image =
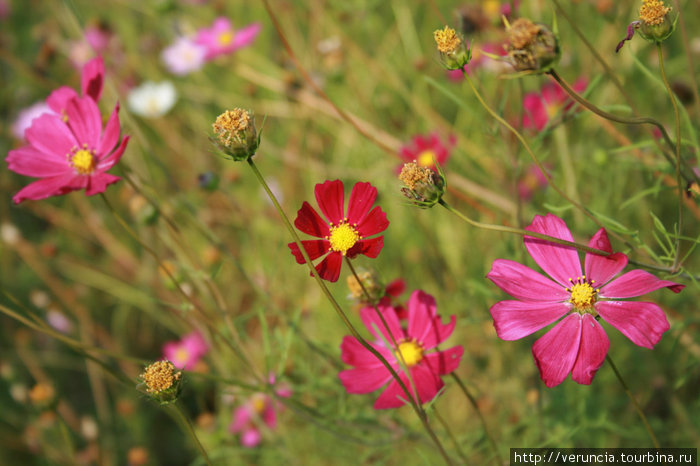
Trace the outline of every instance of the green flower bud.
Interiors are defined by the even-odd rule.
[[[442,62],[446,69],[451,70],[459,70],[464,68],[469,62],[471,58],[471,52],[463,39],[458,36],[454,29],[445,26],[444,30],[438,30],[434,31],[434,37]]]

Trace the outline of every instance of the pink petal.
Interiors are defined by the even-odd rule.
[[[17,204],[27,199],[36,200],[44,199],[53,196],[62,195],[75,190],[82,189],[86,181],[86,177],[79,176],[74,173],[66,174],[48,178],[43,178],[32,183],[26,186],[13,196],[13,201]]]
[[[567,303],[542,303],[507,300],[499,302],[493,305],[490,310],[498,337],[504,340],[517,340],[535,332],[558,320],[570,310],[571,306]]]
[[[249,25],[236,31],[235,32],[233,41],[232,46],[233,50],[241,48],[251,44],[255,39],[259,33],[262,27],[260,23],[253,23]]]
[[[341,344],[341,358],[343,362],[349,365],[366,368],[381,368],[386,371],[386,369],[380,360],[360,343],[355,337],[349,336],[345,336]],[[370,343],[374,349],[380,353],[390,363],[394,360],[394,356],[390,349],[383,346],[373,345]]]
[[[528,267],[514,261],[503,259],[498,259],[493,262],[491,271],[487,274],[487,278],[492,281],[505,292],[514,297],[521,300],[535,302],[555,302],[568,300],[570,295],[565,288]]]
[[[50,155],[39,151],[31,146],[25,146],[10,151],[6,160],[9,169],[19,174],[35,177],[47,177],[73,173],[73,169],[67,161],[65,157],[61,158],[54,155]]]
[[[239,406],[234,410],[233,415],[233,419],[229,427],[229,432],[233,433],[237,433],[243,430],[246,425],[251,421],[251,414],[249,409],[245,406]]]
[[[441,375],[445,375],[450,373],[457,369],[461,361],[464,351],[462,345],[425,355],[420,364],[424,364],[429,367],[432,373]]]
[[[83,98],[76,98],[69,101],[66,108],[66,114],[68,118],[68,123],[80,145],[87,144],[88,148],[93,150],[97,149],[100,140],[102,129],[102,124],[101,115],[96,103],[88,96]]]
[[[670,327],[669,323],[663,310],[656,304],[649,302],[621,301],[603,301],[595,303],[595,309],[603,319],[630,339],[636,345],[651,349],[658,343],[662,336]]]
[[[662,288],[667,287],[675,293],[679,293],[685,286],[674,282],[659,279],[653,275],[640,269],[636,269],[624,274],[601,288],[599,295],[606,298],[626,298],[639,296]]]
[[[391,380],[391,381],[385,390],[381,394],[374,404],[373,407],[378,410],[395,408],[403,406],[406,402],[407,398],[406,394],[402,389],[396,380]],[[410,384],[406,376],[403,372],[399,372],[399,377],[410,391]]]
[[[337,225],[344,219],[344,190],[343,183],[338,179],[333,181],[326,181],[322,184],[315,185],[315,196],[318,204],[322,212],[325,216],[329,223]]]
[[[523,100],[523,107],[524,111],[523,120],[523,127],[529,129],[535,129],[539,131],[545,128],[548,121],[548,117],[545,106],[540,96],[536,93],[530,93],[525,96]]]
[[[628,259],[626,255],[622,253],[617,253],[607,256],[598,255],[586,252],[584,269],[588,280],[594,280],[593,287],[600,287],[606,283],[613,277],[623,270],[628,263]],[[613,252],[606,232],[602,227],[590,240],[588,246],[608,252]]]
[[[525,236],[524,240],[526,248],[537,264],[551,277],[566,287],[570,285],[569,278],[575,279],[582,275],[580,261],[575,248]],[[573,242],[573,238],[564,221],[552,213],[545,216],[535,216],[531,225],[525,228],[526,230],[540,233]]]
[[[358,231],[362,237],[371,236],[386,230],[389,224],[386,214],[379,206],[377,206],[367,214],[358,225]]]
[[[83,68],[81,78],[81,87],[83,95],[91,97],[95,101],[99,100],[103,88],[104,72],[104,65],[102,57],[97,57],[86,63]]]
[[[330,243],[326,240],[304,240],[306,241],[301,241],[302,245],[312,261],[320,257],[328,252],[330,248]],[[296,242],[288,243],[288,246],[295,257],[298,264],[305,264],[305,260]]]
[[[68,101],[74,98],[77,98],[78,96],[77,92],[73,89],[66,86],[62,86],[51,93],[46,100],[47,103],[51,109],[55,112],[60,115],[64,114]]]
[[[361,318],[365,326],[375,338],[380,338],[392,346],[395,340],[397,344],[406,338],[395,311],[391,306],[380,303],[377,308],[384,319],[384,323],[374,307],[364,307],[360,312]],[[387,333],[387,325],[389,330],[391,333]],[[392,356],[390,362],[396,358]],[[379,330],[382,336],[378,333],[377,330]],[[386,322],[386,326],[383,324]]]
[[[256,428],[252,427],[242,433],[241,442],[242,446],[249,448],[253,448],[257,446],[261,442],[262,438],[261,433]]]
[[[304,201],[301,207],[297,213],[297,216],[294,223],[297,228],[301,231],[312,236],[320,238],[326,238],[331,233],[326,223],[311,206],[308,202]]]
[[[68,127],[59,116],[50,114],[44,114],[33,120],[32,124],[25,132],[25,136],[30,145],[42,152],[57,159],[66,158],[70,151],[78,145],[78,143]]]
[[[270,429],[275,429],[277,425],[277,421],[276,410],[273,404],[270,399],[267,399],[267,404],[266,408],[263,413],[262,419],[266,426]]]
[[[581,342],[577,359],[572,370],[572,380],[580,384],[589,385],[598,370],[602,365],[609,348],[609,340],[601,325],[589,314],[583,315]]]
[[[351,259],[355,257],[359,254],[362,254],[370,258],[376,258],[382,250],[383,246],[383,236],[379,236],[374,238],[358,241],[354,247],[347,251],[347,257]]]
[[[363,182],[359,182],[354,185],[350,196],[347,217],[350,224],[359,224],[370,210],[372,205],[376,199],[378,190],[369,183]],[[363,236],[369,236],[376,233],[364,233],[360,231]]]
[[[91,196],[105,191],[106,187],[117,182],[121,180],[121,178],[117,176],[109,174],[103,173],[98,173],[88,177],[88,181],[86,186],[86,195]]]
[[[342,253],[331,251],[316,267],[317,272],[322,279],[332,282],[336,282],[338,280],[342,264]]]
[[[120,133],[120,122],[118,114],[119,110],[119,104],[117,103],[104,129],[101,140],[97,148],[97,155],[99,159],[102,159],[109,154],[118,142]]]
[[[421,344],[424,349],[429,349],[434,347],[441,343],[451,335],[455,326],[455,316],[450,316],[450,321],[447,325],[443,325],[436,311],[436,303],[434,297],[420,290],[416,290],[411,294],[408,304],[408,336]]]
[[[400,278],[393,281],[387,285],[386,290],[386,294],[390,296],[397,297],[404,292],[406,288],[406,282]]]
[[[359,394],[369,393],[380,388],[392,379],[390,372],[384,367],[363,367],[341,371],[338,376],[341,382],[348,393]]]
[[[575,313],[568,316],[535,342],[532,348],[533,355],[541,377],[548,388],[561,384],[571,371],[577,359],[581,340],[582,319],[579,314]]]
[[[98,161],[97,170],[103,172],[108,170],[112,168],[121,158],[130,139],[130,136],[125,136],[122,141],[118,148],[110,155],[104,158],[99,162]]]
[[[409,380],[407,386],[413,395],[417,390],[419,402],[425,403],[434,399],[437,394],[444,385],[444,383],[437,373],[432,372],[431,367],[421,363],[410,368],[411,377],[415,386],[415,391]]]

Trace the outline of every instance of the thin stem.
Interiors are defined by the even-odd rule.
[[[462,460],[463,464],[466,465],[468,464],[467,458],[460,445],[458,440],[451,430],[448,423],[446,421],[440,414],[436,408],[433,411],[437,419],[442,426],[445,430],[452,441],[458,454]]]
[[[494,452],[497,464],[504,464],[503,460],[499,452],[497,444],[490,433],[485,419],[475,399],[458,375],[454,372],[450,374],[459,386],[464,394],[467,398],[475,411],[481,422],[486,436]]]
[[[254,174],[266,192],[293,238],[314,278],[338,315],[351,333],[365,349],[375,356],[390,373],[400,386],[423,425],[425,429],[437,447],[446,463],[451,466],[452,462],[438,438],[430,426],[424,412],[415,401],[410,392],[399,376],[387,360],[362,337],[352,324],[319,275],[307,253],[295,229],[262,175],[255,164],[251,157],[247,161]]]
[[[647,419],[637,401],[632,394],[624,380],[609,355],[606,355],[606,360],[610,365],[623,388],[625,392],[631,401],[642,421],[645,427],[651,438],[655,448],[659,449],[660,445]]]
[[[438,202],[449,211],[468,223],[473,226],[488,230],[517,234],[523,236],[528,236],[567,246],[573,247],[582,251],[608,257],[612,253],[577,243],[536,232],[500,225],[482,223],[471,219],[452,207],[442,199]]]
[[[206,451],[201,443],[198,438],[188,418],[182,410],[182,409],[177,402],[170,404],[171,409],[177,416],[181,422],[185,429],[184,429],[191,438],[207,464],[211,466],[212,464]]]
[[[675,245],[675,255],[672,267],[673,274],[677,271],[680,263],[680,238],[682,226],[683,214],[683,203],[684,191],[681,176],[681,157],[680,153],[681,137],[681,131],[680,116],[675,96],[666,77],[662,48],[660,43],[657,43],[657,49],[661,76],[672,103],[674,113],[676,129],[676,142],[675,146],[676,164],[676,175],[678,194],[678,220]]]

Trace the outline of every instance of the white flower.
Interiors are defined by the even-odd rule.
[[[157,118],[167,113],[173,106],[177,99],[177,93],[174,85],[169,81],[165,81],[158,83],[147,81],[130,91],[128,97],[128,106],[132,112],[143,117],[150,118]]]

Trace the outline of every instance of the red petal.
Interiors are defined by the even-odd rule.
[[[103,173],[99,173],[88,177],[88,182],[86,188],[86,195],[91,196],[105,191],[106,187],[117,182],[121,180],[121,178],[117,176],[109,174]]]
[[[17,173],[28,176],[37,177],[47,177],[73,173],[73,169],[67,161],[65,157],[59,157],[55,155],[50,155],[40,151],[31,146],[26,146],[10,151],[6,160],[9,169]]]
[[[366,307],[360,310],[360,316],[365,326],[374,337],[392,345],[395,340],[398,343],[406,338],[405,334],[402,328],[395,311],[390,305],[380,303],[377,307],[385,321],[383,322],[374,307]],[[390,362],[395,361],[393,354]],[[387,325],[390,332],[387,331]],[[386,322],[386,326],[383,324]]]
[[[120,122],[118,114],[119,110],[119,104],[117,103],[105,127],[101,140],[97,149],[97,154],[100,159],[105,158],[112,150],[116,145],[119,139],[120,131]]]
[[[96,102],[99,98],[103,89],[104,71],[104,65],[102,57],[98,57],[91,60],[85,64],[82,70],[81,81],[81,87],[83,95],[91,97]]]
[[[338,252],[332,251],[315,267],[318,273],[322,279],[332,282],[336,282],[338,280],[342,264],[343,255]]]
[[[386,214],[379,206],[377,206],[368,213],[358,225],[357,229],[362,237],[366,237],[371,236],[386,230],[389,224]]]
[[[595,309],[604,320],[617,329],[637,345],[651,349],[659,342],[662,336],[670,327],[669,323],[663,310],[653,303],[647,302],[623,301],[604,301],[595,303]]]
[[[340,223],[344,218],[344,191],[343,183],[339,180],[326,181],[322,184],[315,185],[315,196],[318,204],[327,221],[336,225]]]
[[[362,221],[374,202],[377,196],[377,189],[367,182],[359,182],[354,185],[350,196],[347,217],[350,224],[358,224]],[[368,233],[367,235],[375,234],[373,233]],[[361,230],[361,234],[365,235]]]
[[[390,372],[384,367],[364,367],[346,370],[341,371],[338,375],[344,387],[348,393],[362,394],[371,392],[380,388],[392,379]]]
[[[312,261],[320,257],[329,251],[330,243],[325,240],[307,240],[301,242],[309,257]],[[287,244],[295,258],[298,264],[304,264],[305,262],[304,258],[295,241]]]
[[[67,174],[54,177],[40,179],[28,185],[13,196],[13,201],[17,204],[27,199],[36,200],[44,199],[53,196],[62,195],[75,190],[82,189],[87,181],[87,177],[80,176],[72,173]]]
[[[351,249],[347,251],[347,257],[351,259],[355,257],[359,254],[362,254],[370,258],[376,258],[380,253],[383,246],[383,236],[379,236],[379,237],[358,241]]]
[[[297,216],[294,223],[297,228],[301,231],[312,236],[323,238],[329,236],[330,232],[328,226],[325,222],[311,206],[308,202],[304,201],[301,208],[297,213]]]
[[[351,366],[364,367],[382,367],[386,372],[386,369],[381,361],[358,341],[355,337],[349,336],[345,336],[341,344],[341,358],[343,362]],[[383,346],[375,345],[369,344],[390,362],[394,361],[393,353],[387,348]]]

